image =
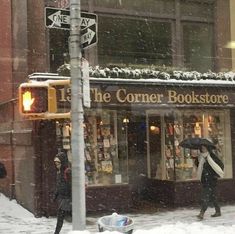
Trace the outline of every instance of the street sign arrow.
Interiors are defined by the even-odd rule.
[[[97,15],[95,14],[90,13],[86,12],[81,12],[81,45],[83,49],[87,48],[96,44],[98,39],[97,32]],[[50,28],[69,30],[70,28],[70,11],[68,10],[56,8],[46,7],[45,10],[45,23],[46,27]]]
[[[82,35],[81,36],[81,43],[83,44],[87,43],[90,44],[94,37],[96,33],[90,29],[88,28],[86,33]]]
[[[81,12],[81,40],[82,48],[84,49],[92,46],[96,44],[98,40],[97,25],[97,16],[98,15],[85,12]]]
[[[63,15],[61,11],[62,10],[58,11],[48,16],[48,17],[52,22],[52,27],[53,25],[56,26],[61,27],[62,24],[68,24],[69,26],[70,22],[70,16],[68,15]]]
[[[46,7],[45,10],[45,23],[46,27],[50,28],[54,28],[68,30],[70,29],[70,11],[68,10],[60,9],[56,8]]]

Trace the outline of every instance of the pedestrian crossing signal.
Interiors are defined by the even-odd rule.
[[[23,93],[22,99],[24,100],[22,102],[23,106],[23,110],[26,111],[30,111],[33,104],[35,100],[35,98],[32,98],[32,92],[30,91],[25,91],[27,92]]]
[[[24,83],[20,85],[19,90],[19,110],[22,115],[31,116],[43,115],[45,113],[56,113],[57,111],[56,93],[56,89],[44,83],[40,85],[40,81],[36,83]]]

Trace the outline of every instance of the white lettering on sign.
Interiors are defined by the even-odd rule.
[[[87,31],[87,33],[83,34],[81,37],[81,43],[83,44],[87,42],[89,43],[87,44],[90,44],[95,35],[95,32],[91,30],[88,28]]]
[[[56,26],[61,27],[61,24],[70,24],[70,16],[66,15],[62,15],[61,12],[62,11],[58,11],[48,17],[52,22],[52,24]]]
[[[95,24],[96,23],[95,19],[91,19],[82,17],[81,20],[81,25],[82,29],[85,29]]]

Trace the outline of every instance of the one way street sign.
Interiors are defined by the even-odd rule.
[[[81,40],[82,48],[86,48],[91,46],[97,43],[97,16],[98,15],[84,12],[81,12]],[[70,28],[70,11],[68,10],[56,8],[46,7],[45,10],[45,24],[47,28],[51,28],[69,30]]]
[[[46,27],[50,28],[54,28],[68,30],[70,29],[70,11],[68,10],[63,9],[46,7],[45,10],[45,21]]]
[[[97,16],[98,15],[89,13],[81,12],[81,43],[83,48],[87,48],[97,43],[98,38],[97,29]]]

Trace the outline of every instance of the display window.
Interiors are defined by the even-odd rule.
[[[148,125],[149,147],[149,166],[153,163],[158,165],[156,167],[150,166],[148,175],[152,178],[164,180],[176,180],[181,181],[196,180],[196,173],[197,169],[195,165],[195,160],[199,153],[199,150],[194,150],[180,147],[179,144],[182,140],[191,137],[204,137],[213,141],[216,146],[215,152],[225,165],[224,172],[225,170],[225,178],[232,178],[232,164],[231,147],[229,111],[199,110],[184,110],[171,113],[167,112],[159,114],[148,112]],[[159,127],[161,131],[153,133],[153,126],[157,127],[156,122],[158,122]],[[162,150],[152,150],[158,148]]]
[[[182,181],[197,180],[196,173],[197,169],[195,165],[195,160],[199,154],[199,150],[195,150],[179,147],[180,142],[185,139],[191,137],[203,137],[211,139],[215,143],[216,147],[215,152],[224,164],[225,178],[232,178],[232,166],[230,124],[230,114],[229,110],[175,110],[174,112],[166,110],[157,111],[153,110],[144,111],[104,110],[92,110],[86,111],[84,118],[85,161],[85,169],[87,184],[90,186],[99,186],[132,183],[139,178],[140,175],[145,175],[150,178],[161,180],[178,181]],[[56,132],[57,136],[57,142],[61,142],[60,146],[67,152],[68,158],[71,162],[71,126],[69,122],[58,123]]]
[[[117,132],[117,125],[116,123],[117,119],[115,111],[107,111],[104,110],[100,111],[89,111],[85,116],[85,126],[84,130],[85,148],[85,168],[88,185],[97,185],[116,184],[125,182],[125,178],[120,171],[118,157]]]
[[[138,114],[126,111],[105,110],[101,110],[87,111],[85,115],[85,128],[84,132],[85,144],[85,164],[86,176],[89,186],[123,184],[130,183],[137,178],[140,173],[146,174],[147,169],[146,164],[146,119],[145,115]]]

